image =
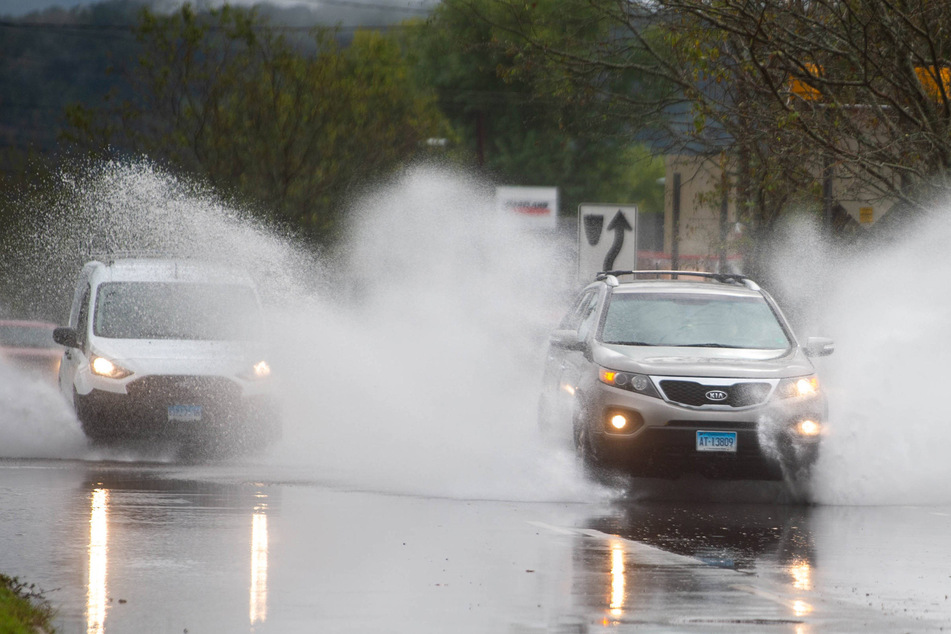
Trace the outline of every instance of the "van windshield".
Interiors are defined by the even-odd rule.
[[[93,327],[96,336],[123,339],[226,340],[254,340],[262,338],[263,326],[259,305],[252,287],[234,284],[168,282],[108,282],[98,286]]]
[[[766,300],[761,297],[746,297],[726,295],[673,293],[615,293],[611,298],[602,328],[601,339],[604,343],[633,345],[770,349],[784,349],[790,346],[790,340]]]

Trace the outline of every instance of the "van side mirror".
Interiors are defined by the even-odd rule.
[[[53,341],[68,348],[79,348],[77,332],[75,329],[68,327],[56,327],[53,332]]]
[[[805,352],[808,357],[818,357],[831,355],[834,352],[835,348],[833,340],[821,337],[810,337],[806,339]]]
[[[580,338],[577,331],[573,330],[555,330],[550,337],[550,344],[554,346],[569,350],[584,350],[586,347],[584,340]]]

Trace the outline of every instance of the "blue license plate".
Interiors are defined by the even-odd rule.
[[[170,405],[168,408],[168,422],[199,422],[202,418],[202,407],[199,405]]]
[[[696,431],[696,450],[699,452],[736,452],[737,448],[737,432],[704,431]]]

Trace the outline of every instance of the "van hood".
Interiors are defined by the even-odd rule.
[[[694,376],[698,377],[774,379],[806,375],[814,372],[814,366],[798,346],[778,350],[681,347],[633,346],[606,344],[594,344],[593,356],[596,363],[609,369],[659,376]]]
[[[246,341],[213,341],[100,339],[92,352],[110,359],[136,374],[161,375],[231,375],[246,372],[256,363],[264,359],[264,347],[260,342]]]

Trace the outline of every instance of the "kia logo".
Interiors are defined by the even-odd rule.
[[[726,400],[728,396],[727,392],[720,390],[713,390],[706,392],[705,396],[709,400],[718,402]]]

